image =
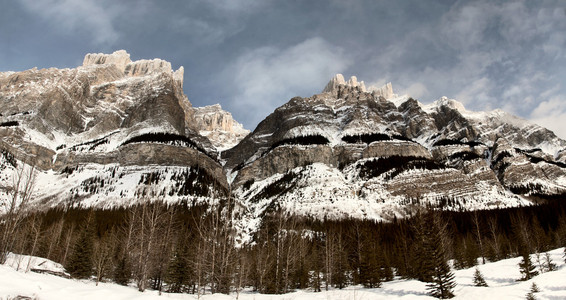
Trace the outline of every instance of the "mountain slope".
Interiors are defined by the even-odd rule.
[[[405,215],[415,204],[454,210],[503,207],[529,204],[526,199],[555,197],[566,193],[566,172],[563,151],[566,143],[547,129],[499,111],[481,113],[468,111],[457,101],[443,98],[429,105],[424,105],[407,96],[398,97],[392,93],[390,84],[378,89],[368,90],[355,77],[346,82],[340,74],[331,80],[322,93],[308,98],[296,97],[277,109],[258,125],[256,129],[235,147],[222,154],[226,161],[225,170],[233,180],[232,189],[248,210],[250,219],[258,218],[274,207],[281,207],[292,212],[317,218],[331,218],[356,217],[386,220]]]
[[[566,194],[566,143],[544,128],[498,110],[490,112],[471,112],[455,100],[442,98],[431,104],[425,105],[407,96],[396,96],[390,83],[380,88],[368,88],[354,76],[347,81],[339,74],[332,78],[321,93],[307,98],[295,97],[265,118],[251,134],[218,105],[194,109],[182,91],[183,69],[173,71],[170,63],[159,59],[131,61],[128,53],[122,50],[109,54],[86,54],[82,66],[72,69],[47,69],[0,73],[0,179],[0,197],[6,201],[10,196],[12,175],[25,163],[39,168],[34,202],[41,208],[60,206],[86,206],[107,207],[130,204],[145,199],[195,203],[220,201],[231,195],[237,202],[241,218],[236,221],[241,230],[252,230],[269,210],[284,208],[292,213],[318,218],[363,218],[386,220],[407,215],[416,206],[455,210],[504,207],[530,204],[532,200],[557,198]]]
[[[3,175],[9,179],[17,164],[7,163],[7,156],[39,168],[36,198],[43,206],[68,205],[97,205],[102,206],[123,205],[143,196],[155,195],[176,202],[182,199],[226,194],[227,184],[215,148],[206,137],[200,135],[192,106],[182,91],[183,68],[173,72],[170,63],[159,59],[132,61],[126,51],[121,50],[110,54],[86,54],[83,65],[73,69],[45,69],[3,74],[0,78],[0,147],[6,155],[1,162],[6,170]],[[10,180],[3,180],[0,194],[9,192]],[[206,188],[180,188],[187,185]],[[148,176],[152,177],[151,183],[143,180]]]

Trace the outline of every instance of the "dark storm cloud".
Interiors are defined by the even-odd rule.
[[[23,0],[4,3],[0,15],[0,70],[21,70],[33,67],[76,67],[86,52],[111,52],[118,49],[126,49],[134,59],[158,57],[172,62],[174,67],[185,66],[185,92],[195,107],[219,102],[250,129],[274,109],[296,95],[309,96],[320,91],[334,73],[340,72],[347,76],[356,75],[368,85],[379,85],[391,81],[398,94],[408,93],[426,104],[444,95],[462,101],[469,109],[480,110],[500,108],[547,126],[566,138],[566,88],[563,83],[566,76],[566,5],[559,1],[266,1],[227,0],[219,1],[149,1],[69,0]]]

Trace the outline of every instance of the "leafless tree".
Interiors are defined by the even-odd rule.
[[[112,251],[115,245],[118,241],[114,230],[111,230],[111,232],[101,238],[94,246],[93,257],[95,270],[96,280],[96,286],[99,283],[110,269],[110,265],[112,256]]]
[[[485,255],[483,243],[483,240],[481,232],[481,225],[478,216],[477,211],[474,211],[472,217],[472,221],[474,225],[474,234],[476,238],[479,247],[480,253],[480,255],[482,259],[482,264],[485,264]]]
[[[36,175],[35,164],[27,164],[22,162],[15,170],[12,180],[12,184],[8,189],[8,193],[9,197],[4,214],[0,218],[1,225],[0,248],[0,263],[4,263],[6,260],[8,252],[12,250],[17,237],[17,233],[20,224],[24,217],[25,213],[32,198],[35,185]]]

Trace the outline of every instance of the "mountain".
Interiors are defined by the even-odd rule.
[[[199,130],[199,134],[208,138],[217,150],[225,150],[233,147],[247,135],[251,132],[243,127],[243,125],[234,120],[231,114],[221,108],[220,104],[218,104],[208,106],[195,108],[195,119]]]
[[[35,198],[44,207],[75,205],[105,207],[125,204],[142,197],[157,197],[173,201],[200,201],[206,198],[221,196],[227,193],[228,185],[217,157],[217,151],[208,138],[200,135],[194,109],[183,92],[183,68],[173,71],[170,63],[159,59],[131,61],[128,53],[121,50],[110,54],[86,54],[82,66],[72,69],[33,69],[21,72],[3,73],[0,77],[0,145],[3,161],[2,188],[0,192],[5,199],[9,190],[11,173],[20,161],[35,166],[38,170]]]
[[[566,195],[566,143],[547,129],[501,111],[472,112],[455,100],[443,98],[426,105],[408,96],[396,96],[390,83],[382,87],[368,87],[354,76],[347,81],[339,74],[332,78],[320,94],[305,98],[295,97],[268,116],[250,133],[218,105],[194,109],[183,92],[183,69],[173,70],[170,63],[159,59],[131,61],[129,54],[122,50],[109,54],[86,54],[82,66],[72,69],[47,69],[0,73],[0,169],[0,199],[9,199],[12,175],[23,162],[38,168],[34,202],[38,208],[78,206],[98,208],[129,205],[144,199],[160,200],[172,203],[215,203],[231,196],[238,208],[237,226],[244,231],[253,231],[267,212],[280,208],[294,214],[320,219],[356,218],[386,220],[405,216],[418,206],[455,210],[511,207]]]
[[[405,215],[415,206],[421,205],[455,210],[505,207],[530,204],[529,200],[561,196],[566,192],[566,175],[564,149],[566,142],[558,138],[549,130],[498,110],[490,112],[474,112],[466,110],[462,104],[454,100],[442,98],[429,105],[425,105],[407,96],[399,97],[393,94],[391,85],[367,90],[363,82],[358,82],[354,76],[346,82],[342,75],[336,75],[321,93],[307,98],[296,97],[277,109],[257,126],[254,131],[233,148],[222,153],[229,178],[233,178],[232,191],[248,210],[248,220],[260,218],[266,212],[279,207],[295,213],[319,219],[328,218],[335,219],[351,217],[387,220]]]

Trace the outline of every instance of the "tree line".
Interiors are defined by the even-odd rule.
[[[446,212],[415,209],[411,217],[385,223],[367,220],[318,220],[290,215],[275,206],[263,219],[261,225],[251,238],[243,240],[231,222],[238,213],[229,197],[212,205],[191,206],[185,203],[173,205],[147,199],[134,207],[102,210],[71,208],[29,213],[12,222],[15,214],[4,216],[1,228],[3,259],[8,251],[44,257],[63,264],[73,277],[136,285],[140,291],[150,289],[168,292],[195,293],[238,293],[244,288],[251,288],[262,293],[285,293],[299,289],[321,290],[356,285],[374,288],[396,277],[417,279],[428,283],[431,295],[441,298],[453,297],[454,279],[452,268],[468,268],[481,263],[542,252],[566,245],[566,222],[565,205],[558,201],[526,207],[467,212]],[[524,261],[520,267],[525,280],[536,275],[534,269],[548,270],[544,255],[533,261]]]

